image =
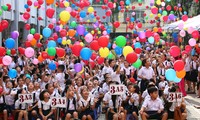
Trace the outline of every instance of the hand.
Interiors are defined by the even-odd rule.
[[[142,114],[143,114],[143,110],[140,110],[139,113]]]
[[[45,116],[44,115],[43,120],[47,120],[47,117]]]

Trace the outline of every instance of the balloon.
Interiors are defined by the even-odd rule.
[[[199,37],[199,31],[195,30],[192,32],[192,37],[196,39]]]
[[[116,21],[115,21],[113,25],[114,25],[115,28],[118,28],[120,26],[120,22]]]
[[[181,51],[179,47],[177,46],[172,46],[170,49],[170,55],[174,57],[176,57],[180,55]]]
[[[76,56],[80,56],[80,51],[82,50],[82,46],[80,45],[73,45],[71,49],[73,54]]]
[[[152,6],[151,11],[153,14],[157,14],[158,12],[158,8],[157,7],[153,7]]]
[[[13,49],[15,46],[15,40],[12,38],[8,38],[7,40],[6,38],[5,44],[6,48],[11,49]]]
[[[74,21],[73,20],[70,24],[70,27],[75,28],[77,25],[78,24]]]
[[[27,38],[29,41],[33,39],[33,35],[31,34],[30,33],[27,37]]]
[[[196,30],[192,27],[189,27],[187,31],[188,31],[189,34],[192,34],[193,30],[194,31]]]
[[[25,56],[29,58],[33,56],[34,56],[34,49],[30,47],[29,47],[25,49]]]
[[[113,52],[110,52],[107,57],[109,59],[113,59],[114,57],[112,53]]]
[[[49,5],[54,3],[54,0],[46,0],[46,4]]]
[[[91,58],[93,60],[95,60],[97,56],[97,54],[93,52]]]
[[[92,51],[88,48],[84,48],[80,51],[80,55],[83,60],[89,60],[92,54]]]
[[[184,27],[184,23],[182,22],[178,24],[179,31],[180,29],[181,31]]]
[[[120,35],[120,37],[119,35],[116,39],[116,45],[120,47],[122,47],[126,45],[126,38],[125,37]]]
[[[6,52],[6,49],[4,47],[0,47],[0,52],[1,50],[0,55],[0,57],[5,56]]]
[[[106,58],[109,54],[109,49],[107,47],[103,48],[101,47],[99,50],[99,54],[102,58]]]
[[[16,31],[12,31],[14,32],[11,32],[11,38],[16,39],[18,38],[18,35]]]
[[[51,48],[48,48],[47,52],[49,56],[55,56],[56,54],[56,49],[53,47],[49,47]]]
[[[135,53],[140,54],[142,51],[142,49],[140,48],[136,48],[135,51]]]
[[[185,23],[188,19],[188,16],[187,15],[183,15],[182,18],[182,19]]]
[[[136,42],[134,45],[134,48],[141,48],[141,46],[140,42]]]
[[[173,81],[176,83],[179,83],[181,80],[181,78],[178,78],[176,75]]]
[[[91,49],[96,51],[99,50],[100,46],[99,47],[98,41],[95,40],[90,43],[90,47]]]
[[[43,59],[41,55],[39,57],[38,55],[38,60],[39,62],[43,62],[44,59]]]
[[[102,47],[107,47],[109,43],[109,41],[108,37],[104,36],[100,36],[102,37],[99,37],[98,41],[98,45]]]
[[[39,59],[35,58],[33,60],[33,64],[37,65],[39,61],[37,60]]]
[[[174,65],[174,69],[179,72],[179,71],[183,70],[185,65],[183,61],[182,60],[179,60],[175,61]]]
[[[93,13],[94,12],[94,8],[92,7],[88,7],[88,13]]]
[[[149,43],[152,44],[154,43],[154,37],[149,37],[148,40]]]
[[[13,79],[14,78],[17,76],[17,71],[15,69],[11,69],[10,71],[9,69],[8,76]]]
[[[133,52],[133,48],[130,46],[125,46],[123,49],[123,55],[126,57],[128,54]]]
[[[179,33],[181,37],[185,37],[186,34],[184,30],[181,30],[180,33]]]
[[[41,56],[43,59],[47,59],[48,57],[48,53],[45,51],[44,50],[41,54]]]
[[[10,55],[11,54],[11,50],[9,48],[6,52],[7,55]]]
[[[98,58],[97,59],[97,63],[101,65],[102,64],[104,63],[104,58],[100,57]]]
[[[174,69],[167,69],[165,73],[165,76],[167,80],[172,81],[175,79],[176,75],[176,73]]]
[[[140,31],[138,34],[140,39],[145,39],[146,37],[146,35],[144,31]]]
[[[188,53],[192,50],[192,47],[189,45],[187,45],[186,44],[185,49]]]
[[[85,38],[86,42],[90,43],[93,39],[93,35],[91,33],[87,33],[89,34],[86,34]]]
[[[174,14],[170,14],[169,17],[170,20],[174,20],[175,18]]]
[[[82,69],[82,64],[80,63],[76,63],[74,66],[75,72],[80,72]]]
[[[196,40],[193,38],[192,37],[189,41],[189,45],[193,47],[194,46],[196,45]]]
[[[12,60],[12,58],[11,57],[6,55],[7,56],[4,56],[2,60],[3,64],[7,66],[11,64]]]
[[[68,22],[68,21],[70,18],[70,13],[67,11],[63,11],[61,12],[60,13],[60,20],[64,22]]]
[[[35,39],[38,40],[40,39],[40,34],[39,33],[35,33],[34,36]]]
[[[72,29],[71,28],[68,32],[68,36],[70,37],[74,37],[74,36],[76,33],[76,31]]]
[[[33,27],[30,31],[31,34],[35,34],[36,31]]]
[[[56,51],[58,57],[64,57],[65,55],[65,50],[62,48],[57,48]]]
[[[28,20],[30,18],[30,14],[27,12],[26,12],[23,14],[23,18],[26,20]]]
[[[80,35],[84,35],[85,31],[86,31],[84,26],[82,25],[78,25],[76,31],[77,29],[77,33]]]
[[[83,18],[84,18],[88,15],[87,14],[85,11],[81,11],[80,13],[80,17]]]
[[[52,40],[48,41],[47,47],[49,48],[52,47],[56,47],[56,42]]]
[[[26,30],[30,30],[31,27],[30,24],[26,24],[25,27]]]
[[[48,18],[53,18],[55,11],[53,8],[49,8],[46,10],[46,14]]]
[[[131,64],[135,63],[136,62],[138,58],[137,54],[133,52],[134,53],[131,53],[127,54],[126,59],[127,62]]]
[[[180,71],[178,71],[176,72],[176,76],[179,78],[184,78],[186,74],[186,71],[184,70]]]
[[[54,62],[50,62],[52,63],[49,63],[48,68],[51,70],[56,70],[56,64]]]
[[[142,66],[142,61],[139,59],[137,59],[137,61],[131,65],[135,68],[140,68],[141,64]]]
[[[44,28],[42,32],[43,36],[47,38],[51,36],[52,32],[50,28]]]

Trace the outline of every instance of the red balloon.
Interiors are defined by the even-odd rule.
[[[135,53],[140,54],[142,51],[142,49],[140,48],[136,48],[135,51]]]
[[[49,59],[52,60],[56,57],[54,56],[48,56]]]
[[[51,8],[48,8],[46,11],[46,13],[47,17],[52,18],[53,18],[53,16],[55,12],[55,10]]]
[[[196,30],[192,32],[192,37],[196,39],[199,37],[199,32]]]
[[[189,45],[186,45],[185,47],[185,51],[189,53],[192,49],[193,48]]]
[[[106,12],[106,16],[109,16],[113,13],[111,12],[113,11],[109,10],[107,11]]]
[[[160,35],[156,33],[154,35],[154,40],[157,42],[161,41],[160,40]]]
[[[94,61],[90,61],[89,64],[91,68],[94,68],[95,66],[95,62]]]
[[[167,5],[166,10],[169,11],[171,10],[171,6],[169,5]]]
[[[73,11],[70,12],[70,14],[72,17],[76,17],[77,13],[77,12],[73,10]]]
[[[30,14],[27,12],[26,11],[23,15],[24,19],[28,20],[30,18]]]
[[[11,4],[6,4],[7,8],[8,6],[8,11],[12,10],[11,9]]]
[[[57,48],[59,49],[56,49],[57,56],[60,57],[64,57],[65,55],[65,49],[61,48]]]
[[[113,10],[114,6],[112,2],[108,2],[108,6],[111,10],[112,8]]]
[[[6,55],[6,49],[4,47],[0,47],[0,52],[1,50],[0,54],[0,58],[1,57]]]
[[[34,36],[35,39],[38,40],[40,39],[40,34],[39,33],[35,33]]]
[[[175,61],[174,65],[174,69],[177,71],[182,71],[183,70],[185,65],[183,61],[182,60],[179,60]]]
[[[142,28],[142,23],[138,23],[137,26],[138,28]]]
[[[129,78],[130,82],[135,83],[136,82],[134,78]]]
[[[39,48],[42,47],[42,43],[37,43],[37,47]]]
[[[157,14],[158,12],[158,8],[157,7],[153,7],[152,6],[151,11],[153,14]]]
[[[97,63],[100,65],[104,63],[104,58],[100,57],[97,58]]]
[[[30,30],[31,27],[30,24],[26,24],[25,27],[26,30]]]
[[[50,24],[49,23],[48,28],[53,29],[54,27],[54,25],[53,24]]]
[[[90,47],[91,49],[96,51],[99,50],[100,46],[99,47],[98,41],[94,40],[90,43]]]
[[[6,20],[2,20],[1,23],[1,25],[3,29],[7,29],[9,25],[8,21]]]
[[[76,56],[80,56],[80,52],[82,48],[82,46],[80,45],[73,45],[71,49],[73,54]]]
[[[170,49],[170,55],[174,57],[176,57],[180,55],[181,51],[179,47],[177,46],[172,46]]]
[[[145,33],[146,37],[148,37],[148,38],[152,36],[154,34],[150,31],[152,30],[147,30]]]
[[[43,59],[47,59],[48,57],[48,53],[45,51],[44,50],[41,54],[41,55]]]
[[[1,24],[0,25],[0,32],[4,31],[3,30],[3,28]]]
[[[11,49],[11,54],[14,55],[16,54],[16,50],[15,49]]]
[[[27,1],[28,6],[31,6],[32,5],[32,1],[30,0]]]
[[[134,53],[129,53],[126,57],[126,61],[131,64],[137,61],[138,57],[136,53],[132,52]]]
[[[0,64],[3,64],[2,60],[3,58],[4,57],[0,57]]]
[[[93,60],[95,60],[97,56],[97,54],[93,52],[91,58]]]
[[[57,40],[58,38],[58,37],[57,33],[54,33],[53,36],[54,40]]]
[[[123,6],[124,6],[124,1],[120,1],[120,5]]]
[[[99,46],[103,47],[107,47],[109,43],[109,41],[108,37],[104,36],[100,36],[102,37],[99,37],[98,42]]]
[[[25,49],[21,47],[19,47],[18,50],[20,54],[24,55],[25,51]]]
[[[120,22],[119,21],[115,21],[113,25],[114,25],[115,28],[118,28],[120,26]]]
[[[66,37],[67,33],[68,32],[64,29],[63,28],[60,32],[60,36],[62,37]]]
[[[182,19],[184,22],[188,20],[188,16],[187,15],[183,15],[182,18]]]
[[[45,2],[42,0],[38,0],[38,4],[41,5]]]
[[[26,47],[31,47],[31,42],[30,41],[26,41],[25,44]]]

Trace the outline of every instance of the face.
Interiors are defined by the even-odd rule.
[[[33,83],[29,83],[28,88],[29,89],[34,89],[34,87]]]
[[[94,85],[98,85],[99,84],[98,80],[94,80]]]
[[[84,88],[83,89],[81,93],[82,96],[84,97],[88,97],[89,96],[89,92],[87,88],[86,87]]]
[[[72,87],[69,87],[68,91],[68,95],[73,97],[74,95],[74,89],[73,91]]]
[[[110,67],[114,67],[115,63],[115,61],[113,61],[110,63]]]
[[[129,91],[132,92],[134,91],[134,89],[133,85],[129,85],[128,88]]]
[[[48,87],[48,91],[51,93],[53,93],[54,89],[53,84],[49,84]]]
[[[80,86],[84,83],[82,83],[82,78],[78,78],[76,83],[77,83],[78,86]]]
[[[154,99],[156,99],[158,96],[158,91],[156,91],[150,94],[150,96]]]
[[[12,88],[13,86],[11,82],[9,82],[11,81],[7,82],[7,88]]]
[[[92,82],[88,82],[88,88],[93,88],[93,83]]]
[[[151,61],[147,60],[145,66],[150,66],[150,62]]]
[[[49,98],[50,96],[51,95],[47,92],[44,93],[44,98]]]
[[[23,79],[20,78],[18,82],[19,85],[23,85],[24,83]]]
[[[125,60],[124,65],[125,67],[129,67],[129,63],[126,61]]]

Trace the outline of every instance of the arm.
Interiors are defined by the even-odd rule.
[[[52,109],[51,108],[51,112],[46,116],[47,118],[53,114],[54,110]]]
[[[42,117],[43,119],[44,117],[44,116],[42,112],[42,110],[43,109],[39,108],[39,113]]]

